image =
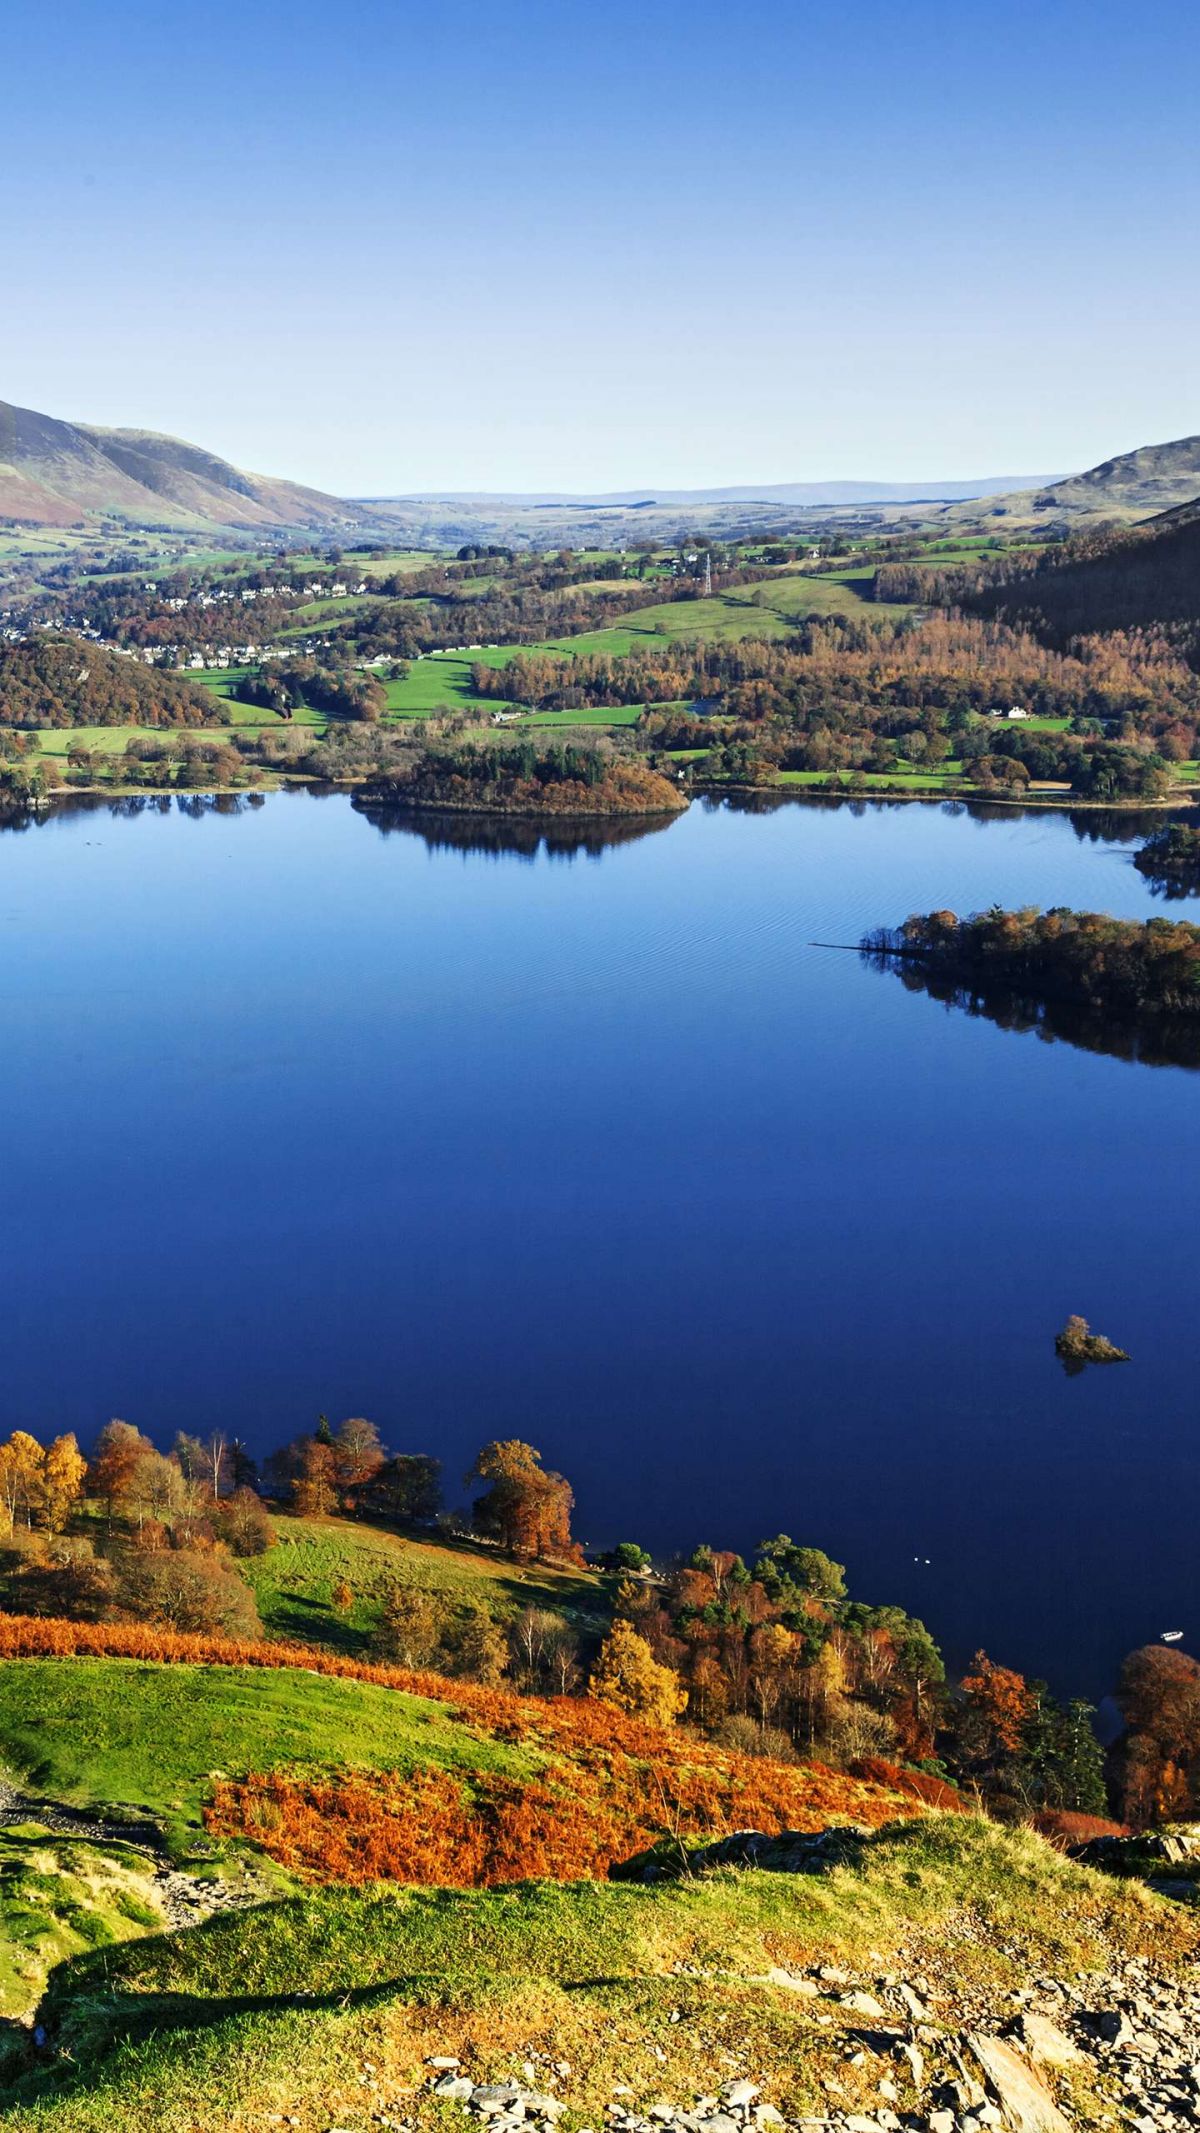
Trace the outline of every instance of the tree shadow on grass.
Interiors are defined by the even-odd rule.
[[[103,2087],[114,2076],[114,2055],[127,2045],[143,2049],[150,2041],[200,2032],[237,2018],[265,2014],[350,2012],[432,1986],[432,1976],[416,1972],[360,1986],[316,1993],[248,1994],[211,1997],[181,1993],[114,1994],[107,2006],[99,1997],[93,2004],[85,2057],[57,2044],[53,2029],[38,2023],[31,2032],[21,2023],[0,2020],[0,2121],[10,2110],[38,2102],[67,2100]]]
[[[245,1974],[249,1912],[217,1915],[180,1933],[83,1952],[60,1961],[51,1971],[31,2024],[0,2021],[0,2119],[17,2105],[86,2094],[115,2077],[114,2056],[127,2046],[140,2053],[154,2038],[167,2042],[244,2016],[355,2011],[391,1997],[417,1996],[438,1989],[435,1973],[403,1970],[353,1983],[365,1967],[360,1947],[347,1951],[343,1979],[313,1991],[221,1991],[222,1981],[234,1987]],[[158,1981],[164,1967],[169,1975],[176,1946],[186,1963],[188,1950],[199,1979],[212,1977],[214,1991],[174,1989]],[[263,1924],[273,1920],[287,1934],[290,1914],[303,1916],[302,1899],[286,1898],[263,1907]],[[296,1954],[295,1975],[305,1977],[303,1949]],[[155,1951],[166,1951],[166,1965],[161,1965]]]

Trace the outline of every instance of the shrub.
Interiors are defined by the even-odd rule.
[[[247,1487],[240,1487],[214,1509],[220,1535],[234,1556],[243,1559],[260,1557],[276,1544],[275,1531],[268,1513],[256,1491]]]
[[[764,1725],[746,1714],[731,1714],[721,1721],[716,1737],[720,1745],[750,1756],[764,1757],[775,1761],[792,1762],[797,1760],[795,1749],[789,1735],[783,1730]]]
[[[1096,1838],[1129,1834],[1126,1825],[1100,1817],[1068,1810],[1049,1809],[1040,1811],[1033,1817],[1034,1827],[1057,1848],[1062,1849],[1086,1843]]]
[[[970,1811],[955,1787],[931,1773],[903,1767],[877,1756],[869,1756],[855,1761],[849,1767],[852,1775],[865,1781],[880,1785],[942,1811],[963,1812]]]
[[[152,1553],[134,1552],[126,1558],[120,1574],[120,1598],[137,1616],[179,1631],[221,1631],[240,1639],[261,1636],[262,1627],[253,1595],[242,1579],[218,1553],[193,1549],[166,1549]]]

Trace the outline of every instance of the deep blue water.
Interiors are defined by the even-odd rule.
[[[0,959],[5,1033],[0,1135],[0,1425],[92,1433],[117,1413],[159,1438],[220,1423],[263,1450],[327,1412],[371,1415],[394,1447],[440,1454],[452,1504],[473,1450],[491,1435],[525,1435],[574,1480],[583,1538],[742,1547],[783,1528],[844,1560],[855,1595],[913,1608],[958,1659],[978,1645],[1065,1688],[1102,1692],[1125,1650],[1171,1626],[1197,1631],[1198,1402],[1195,1336],[1200,1079],[1006,1031],[937,1004],[830,947],[919,907],[1062,902],[1138,915],[1155,908],[1123,845],[1090,841],[1059,815],[977,820],[923,805],[745,814],[706,808],[592,857],[466,853],[372,826],[341,797],[280,795],[235,814],[75,812],[0,838]],[[1073,1310],[1132,1351],[1132,1365],[1066,1379],[1051,1352],[1054,1331]]]

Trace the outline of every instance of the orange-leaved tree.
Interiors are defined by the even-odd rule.
[[[495,1539],[510,1553],[543,1559],[548,1557],[571,1558],[577,1551],[569,1533],[574,1494],[563,1476],[542,1468],[540,1452],[526,1442],[515,1440],[495,1440],[482,1447],[466,1479],[490,1484],[473,1507],[473,1521],[478,1531]]]

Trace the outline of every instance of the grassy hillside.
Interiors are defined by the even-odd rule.
[[[245,1562],[241,1569],[251,1584],[268,1634],[347,1651],[365,1651],[389,1591],[400,1585],[442,1595],[452,1601],[478,1601],[500,1619],[530,1605],[555,1611],[580,1626],[600,1626],[609,1615],[604,1586],[597,1574],[514,1563],[482,1545],[461,1542],[451,1546],[407,1538],[395,1532],[345,1518],[303,1519],[282,1515],[272,1519],[278,1544],[265,1555]],[[333,1588],[348,1583],[354,1596],[352,1607],[340,1614],[332,1605]]]
[[[0,402],[0,518],[65,526],[89,517],[115,516],[137,526],[261,528],[277,526],[332,531],[375,525],[375,515],[368,510],[287,481],[244,473],[216,455],[178,439],[142,430],[97,428]]]
[[[833,1983],[794,1991],[785,1982],[814,1963],[841,1965],[876,1992],[880,1974],[924,1975],[936,2025],[952,2023],[960,2005],[1003,2007],[1012,1987],[1048,1968],[1071,1977],[1140,1950],[1167,1967],[1195,1953],[1196,1923],[1156,1899],[1069,1866],[1038,1839],[967,1819],[884,1831],[856,1862],[819,1877],[728,1871],[659,1889],[597,1884],[472,1893],[326,1891],[64,1964],[41,2008],[48,2049],[19,2085],[5,2120],[12,2133],[143,2133],[242,2133],[281,2120],[311,2133],[403,2123],[419,2132],[470,2122],[428,2096],[428,2057],[451,2053],[479,2080],[529,2072],[567,2104],[566,2128],[602,2125],[615,2093],[682,2104],[743,2073],[791,2117],[842,2109],[877,2109],[880,2062]],[[899,2109],[919,2101],[910,2072],[893,2059]],[[935,2042],[925,2049],[930,2080],[951,2071]]]
[[[227,1665],[147,1665],[127,1658],[77,1658],[11,1661],[0,1665],[0,1761],[23,1786],[50,1799],[88,1808],[117,1808],[162,1819],[175,1845],[184,1848],[201,1832],[201,1807],[211,1794],[213,1774],[348,1765],[377,1769],[439,1768],[526,1775],[538,1767],[539,1757],[471,1732],[442,1704],[356,1680],[325,1679],[297,1669],[263,1670]]]

